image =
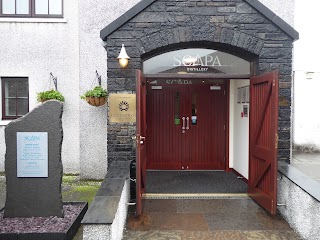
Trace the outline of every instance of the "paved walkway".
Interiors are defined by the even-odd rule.
[[[301,238],[295,233],[280,215],[273,217],[268,214],[253,201],[244,197],[243,199],[207,199],[151,200],[145,200],[143,214],[138,219],[131,213],[128,219],[124,239],[131,240],[145,240],[194,239],[199,240],[203,239],[230,240],[242,240],[247,239],[258,240],[296,240]]]

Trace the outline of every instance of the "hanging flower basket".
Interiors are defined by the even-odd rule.
[[[107,100],[107,90],[102,88],[101,86],[97,86],[93,89],[88,91],[80,97],[83,99],[87,101],[90,105],[98,107],[99,106],[101,106],[105,104]]]
[[[95,107],[101,106],[105,104],[107,100],[107,97],[87,97],[85,98],[88,103],[93,106],[97,106]]]
[[[79,97],[82,99],[87,101],[90,105],[98,107],[99,106],[101,106],[105,104],[107,100],[107,96],[108,94],[107,90],[102,88],[101,83],[101,77],[96,70],[96,78],[98,82],[98,86],[94,87],[92,90],[88,90],[86,93]]]
[[[37,100],[38,102],[42,102],[42,103],[48,100],[49,100],[53,99],[58,100],[62,102],[64,102],[64,100],[65,100],[63,95],[58,91],[52,90],[48,90],[50,91],[41,92],[37,93]]]
[[[55,88],[50,90],[37,93],[37,101],[42,103],[48,100],[52,100],[53,99],[63,102],[65,101],[65,99],[61,92],[60,93],[57,89],[57,77],[54,77],[52,73],[50,71],[50,80],[52,80]]]

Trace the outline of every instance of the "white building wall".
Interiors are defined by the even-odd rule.
[[[64,112],[63,117],[64,139],[62,153],[62,159],[65,172],[79,172],[79,112],[78,108],[79,102],[79,86],[78,81],[79,63],[78,58],[79,52],[77,0],[69,0],[64,2],[64,19],[14,19],[0,18],[0,77],[9,76],[21,76],[29,78],[29,85],[30,111],[38,104],[36,101],[36,93],[41,91],[48,90],[49,75],[51,71],[58,80],[58,89],[65,97]],[[0,171],[4,171],[4,159],[5,145],[1,144],[0,151]],[[6,122],[1,121],[1,138],[0,142],[4,144],[4,137],[3,133]]]
[[[107,55],[100,37],[100,30],[140,1],[136,0],[123,2],[119,0],[110,1],[98,0],[83,1],[71,0],[64,0],[64,19],[0,18],[0,77],[15,76],[29,77],[29,83],[30,111],[37,105],[35,93],[53,88],[53,83],[49,84],[49,75],[51,71],[58,79],[58,89],[65,97],[63,120],[64,137],[62,149],[62,160],[65,173],[81,173],[81,178],[103,178],[107,169],[107,105],[100,107],[92,107],[78,97],[97,84],[95,75],[96,70],[102,77],[102,86],[107,88]],[[5,147],[4,132],[5,125],[10,121],[0,121],[0,172],[4,170]]]
[[[294,13],[295,5],[295,0],[280,0],[282,1],[276,0],[258,0],[262,3],[272,11],[289,24],[289,25],[294,26],[294,17],[295,11]],[[313,0],[308,0],[311,1]]]
[[[81,95],[98,84],[96,76],[96,70],[101,77],[103,87],[107,89],[107,54],[104,48],[101,44],[102,42],[99,36],[99,31],[108,24],[104,13],[107,9],[108,4],[98,4],[97,1],[79,1],[79,11],[80,15],[79,22],[80,54],[80,61],[79,82]],[[80,101],[80,114],[80,170],[81,178],[103,178],[107,170],[107,104],[99,107],[95,107],[90,105],[84,101]]]
[[[320,150],[320,113],[319,109],[320,97],[319,91],[320,87],[320,63],[319,59],[320,51],[319,43],[320,33],[316,30],[320,21],[320,16],[318,12],[320,5],[318,1],[307,0],[305,1],[296,1],[295,20],[295,28],[300,34],[300,39],[294,43],[294,70],[295,74],[294,95],[294,142],[297,147],[308,150]],[[307,74],[309,72],[312,74]]]
[[[249,103],[237,103],[237,89],[242,87],[249,86],[250,84],[249,80],[230,80],[230,95],[229,130],[229,167],[234,169],[244,177],[248,180],[249,154],[249,117],[242,117],[241,114],[243,111],[243,105],[249,105]],[[250,108],[247,109],[250,110]]]
[[[103,46],[104,44],[100,38],[100,30],[102,29],[138,2],[139,1],[121,1],[117,0],[111,1],[92,0],[88,1],[79,1],[79,27],[80,49],[80,92],[83,93],[97,84],[95,77],[96,69],[102,77],[102,86],[107,89],[107,53]],[[80,170],[81,178],[103,178],[107,170],[107,104],[100,107],[93,107],[81,100],[80,105]]]

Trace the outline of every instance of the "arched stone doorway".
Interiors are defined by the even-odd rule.
[[[291,148],[291,122],[290,118],[291,114],[292,58],[292,42],[298,38],[298,33],[259,2],[245,1],[222,1],[218,2],[198,1],[194,2],[158,1],[144,0],[101,31],[101,37],[106,43],[106,48],[108,56],[108,92],[135,92],[136,80],[136,69],[142,69],[142,60],[172,49],[182,49],[190,46],[195,47],[219,49],[248,60],[252,61],[252,75],[254,76],[266,73],[276,69],[279,71],[279,98],[277,111],[279,124],[278,137],[278,160],[289,161]],[[132,124],[118,124],[108,123],[108,161],[135,160],[135,147],[131,139],[135,135],[136,127]],[[128,53],[131,58],[129,65],[126,69],[119,69],[117,59],[121,44],[125,44]]]

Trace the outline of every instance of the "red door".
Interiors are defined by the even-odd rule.
[[[145,192],[146,176],[146,146],[145,142],[146,130],[146,81],[141,71],[137,69],[136,78],[137,83],[136,87],[137,107],[137,112],[136,117],[137,115],[136,140],[137,145],[136,168],[136,215],[140,215],[142,211],[142,196]]]
[[[147,108],[148,116],[147,121],[148,129],[147,133],[148,143],[147,154],[148,158],[147,169],[176,170],[191,170],[195,169],[204,170],[225,170],[225,123],[226,119],[225,92],[225,85],[193,84],[190,80],[185,82],[189,84],[165,84],[168,80],[162,84],[159,80],[156,87],[150,83],[148,87],[147,104]]]
[[[250,134],[249,165],[249,171],[248,192],[251,198],[252,198],[263,207],[272,214],[276,214],[277,206],[277,150],[278,110],[278,72],[274,71],[260,76],[254,77],[250,79]]]
[[[225,85],[209,85],[196,85],[190,86],[186,89],[188,98],[186,100],[184,115],[186,118],[186,124],[188,129],[186,129],[183,139],[183,153],[185,153],[184,157],[182,160],[182,169],[203,170],[225,170],[225,141],[226,107]],[[196,118],[195,123],[193,120]]]
[[[181,102],[184,101],[185,95],[183,91],[177,86],[152,86],[148,85],[147,106],[148,117],[147,122],[148,126],[147,137],[148,138],[147,145],[147,154],[148,158],[147,167],[149,169],[169,169],[174,170],[181,169],[181,165],[180,161],[174,161],[171,159],[176,159],[178,160],[182,158],[182,150],[180,146],[182,140],[181,121]]]

